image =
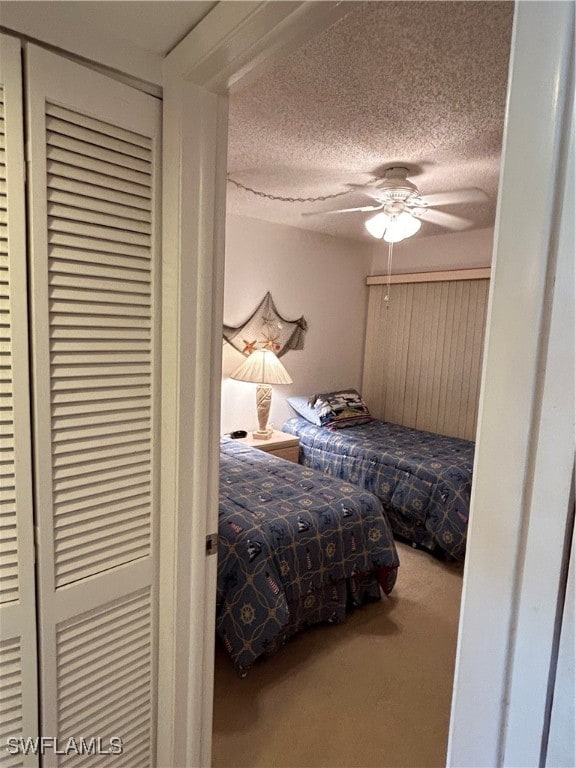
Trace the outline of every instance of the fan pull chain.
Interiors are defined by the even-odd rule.
[[[389,309],[390,288],[391,282],[392,261],[393,251],[393,244],[391,241],[388,245],[388,253],[387,276],[387,287],[386,294],[384,300],[386,303],[386,309]]]

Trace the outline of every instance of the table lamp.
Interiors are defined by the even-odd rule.
[[[231,374],[231,378],[241,381],[257,383],[256,397],[259,429],[252,434],[255,439],[269,439],[273,431],[268,425],[268,420],[271,404],[272,384],[291,384],[292,380],[275,353],[268,349],[259,349],[252,352],[240,366]]]

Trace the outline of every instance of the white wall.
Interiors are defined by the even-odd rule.
[[[227,219],[224,309],[224,322],[235,327],[248,318],[266,293],[270,291],[279,313],[290,320],[304,316],[308,324],[303,351],[288,351],[281,359],[293,380],[293,385],[274,387],[270,420],[277,429],[294,413],[284,399],[292,395],[305,395],[350,386],[359,388],[361,382],[367,298],[366,276],[370,273],[371,245],[230,214]],[[223,351],[222,414],[221,432],[256,428],[255,385],[232,380],[228,376],[245,358],[226,342]]]
[[[162,85],[162,58],[160,54],[136,44],[127,38],[126,31],[119,25],[117,34],[112,34],[107,24],[99,18],[99,10],[95,4],[68,2],[2,2],[1,25],[9,30],[43,42],[92,62],[106,66],[116,71],[116,76],[122,79],[124,74],[149,83]],[[111,12],[117,14],[119,9],[114,7]]]
[[[489,267],[491,264],[494,232],[493,227],[426,237],[413,237],[394,245],[392,271],[394,273],[466,269]],[[371,274],[387,274],[388,245],[380,241],[372,245],[372,259]]]

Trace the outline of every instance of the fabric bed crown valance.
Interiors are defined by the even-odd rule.
[[[308,326],[304,316],[294,320],[289,320],[281,316],[276,309],[270,291],[265,296],[248,320],[236,327],[224,324],[223,329],[224,340],[231,344],[234,348],[246,355],[257,349],[267,348],[272,350],[279,357],[283,356],[288,350],[301,350],[304,346],[304,337]]]

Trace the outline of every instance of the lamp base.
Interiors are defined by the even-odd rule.
[[[270,439],[273,430],[268,424],[268,419],[270,410],[272,389],[271,385],[263,383],[259,383],[257,387],[256,400],[257,398],[257,408],[259,429],[253,433],[253,438],[266,440]]]
[[[271,438],[273,433],[273,427],[269,427],[264,430],[257,430],[251,433],[254,439],[266,440]]]

